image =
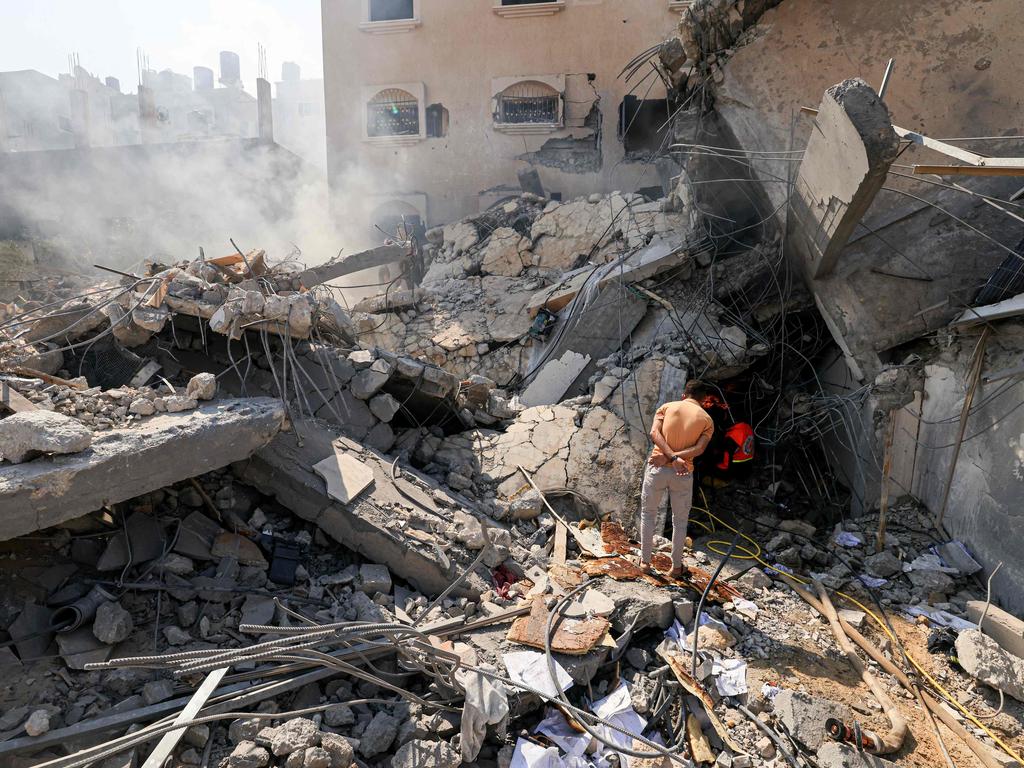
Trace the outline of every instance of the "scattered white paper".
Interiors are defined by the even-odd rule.
[[[863,542],[859,535],[845,531],[841,531],[835,535],[834,540],[839,544],[846,547],[860,547]]]
[[[764,683],[761,689],[761,693],[764,698],[770,701],[774,701],[775,696],[782,690],[782,688]]]
[[[713,663],[712,673],[715,677],[715,681],[718,692],[723,696],[737,696],[748,692],[746,677],[747,663],[741,659],[720,659]]]
[[[562,762],[557,747],[543,747],[523,738],[518,738],[510,764],[510,768],[562,768]]]
[[[584,755],[592,737],[588,734],[579,732],[570,726],[563,714],[559,710],[549,709],[545,719],[538,724],[536,731],[545,735],[571,757]]]
[[[557,680],[560,687],[556,688],[552,680],[545,655],[534,651],[517,651],[504,654],[503,661],[508,672],[510,679],[536,690],[554,699],[560,691],[565,691],[573,685],[572,679],[568,673],[557,661],[553,661]]]
[[[593,704],[592,711],[603,719],[626,731],[626,733],[599,724],[596,729],[606,740],[621,747],[631,749],[634,737],[642,734],[648,722],[633,709],[629,690],[625,682],[620,681],[619,687],[609,695]],[[620,762],[628,768],[630,757],[619,752]]]

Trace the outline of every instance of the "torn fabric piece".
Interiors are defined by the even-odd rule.
[[[632,748],[634,737],[641,736],[648,722],[633,709],[629,689],[625,681],[620,681],[620,685],[611,694],[593,703],[592,710],[596,715],[622,729],[626,733],[598,724],[595,730],[601,733],[604,739],[620,747]],[[626,754],[618,753],[621,764],[628,768],[630,758]]]
[[[517,651],[504,654],[503,659],[510,679],[541,692],[547,696],[553,698],[573,685],[572,679],[566,670],[557,661],[553,661],[558,685],[558,689],[552,680],[545,655],[534,651]]]
[[[550,739],[569,756],[580,756],[584,755],[592,737],[587,734],[582,734],[570,726],[563,714],[555,709],[549,709],[545,718],[536,726],[536,732],[544,734]]]
[[[492,680],[477,671],[463,669],[457,673],[459,681],[465,689],[465,699],[461,723],[461,747],[463,760],[467,762],[475,761],[483,745],[488,725],[497,725],[506,720],[509,712],[507,694],[504,687],[500,682]]]

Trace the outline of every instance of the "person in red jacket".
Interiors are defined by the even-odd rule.
[[[756,442],[753,428],[747,422],[737,422],[724,431],[722,448],[716,468],[725,476],[740,476],[748,474],[750,463],[754,459]]]

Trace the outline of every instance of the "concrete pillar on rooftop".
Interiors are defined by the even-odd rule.
[[[271,88],[269,81],[264,78],[257,78],[258,138],[263,142],[270,143],[274,142]]]

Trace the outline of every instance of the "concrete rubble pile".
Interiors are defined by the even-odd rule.
[[[957,542],[935,543],[919,532],[921,511],[911,504],[892,505],[883,548],[876,552],[872,518],[831,525],[834,508],[767,468],[714,494],[715,517],[693,515],[716,533],[698,537],[680,580],[663,577],[669,542],[658,536],[654,572],[637,568],[634,520],[651,412],[678,393],[692,370],[724,381],[759,364],[772,351],[755,337],[784,311],[805,312],[810,302],[795,293],[785,308],[765,301],[737,315],[740,300],[771,273],[779,243],[768,240],[739,256],[710,257],[676,197],[652,205],[622,195],[555,205],[528,196],[433,235],[424,285],[399,312],[379,296],[348,313],[272,266],[250,292],[202,261],[154,270],[167,292],[129,292],[128,302],[161,298],[162,324],[137,335],[135,315],[114,310],[85,332],[55,325],[88,314],[80,304],[36,319],[59,344],[12,338],[4,382],[17,395],[0,427],[5,436],[0,508],[14,510],[34,498],[35,517],[10,513],[9,551],[0,624],[11,640],[0,652],[6,667],[0,753],[12,765],[38,765],[70,753],[85,764],[126,765],[151,757],[172,766],[347,768],[351,765],[532,765],[538,761],[624,764],[624,746],[664,763],[663,744],[682,743],[687,764],[782,766],[794,754],[823,766],[854,764],[856,750],[826,735],[827,717],[869,733],[885,730],[885,718],[841,672],[838,641],[786,574],[800,574],[846,596],[839,615],[896,659],[905,646],[961,704],[995,709],[998,695],[1017,696],[1014,617],[1001,613],[978,626],[980,597],[970,554]],[[530,310],[570,292],[557,322],[573,321],[574,297],[590,291],[572,270],[601,279],[600,265],[643,253],[629,295],[636,305],[628,335],[599,338],[594,359],[545,378],[530,372],[573,360],[575,332],[529,336]],[[72,348],[106,332],[136,356],[115,385],[94,385],[97,368]],[[523,270],[490,287],[483,257],[502,228],[517,232]],[[518,335],[486,348],[421,343],[457,326],[487,333],[506,315]],[[733,534],[720,528],[727,518],[746,534],[743,556],[712,577]],[[649,227],[603,240],[610,223],[605,206]],[[992,721],[1011,744],[1023,736],[1012,702]],[[899,645],[869,618],[876,598],[898,628]],[[452,303],[466,284],[501,295],[501,301]],[[260,318],[275,295],[306,313]],[[25,365],[26,353],[61,355],[44,370]],[[669,215],[690,234],[664,248]],[[888,678],[886,687],[902,709],[915,695]],[[796,391],[780,406],[813,420]],[[976,748],[994,755],[992,737],[977,729]],[[194,723],[179,731],[160,726],[175,716]],[[592,292],[625,290],[614,280]],[[564,207],[568,222],[545,222]]]

